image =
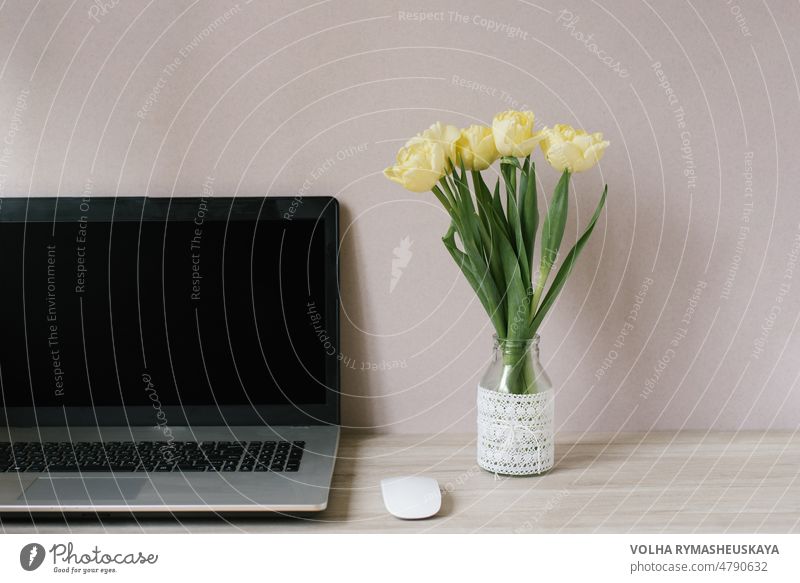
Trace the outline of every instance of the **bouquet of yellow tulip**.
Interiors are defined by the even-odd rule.
[[[572,173],[587,170],[598,162],[609,144],[600,133],[590,134],[562,124],[534,132],[534,113],[529,111],[505,111],[495,116],[491,127],[476,124],[462,130],[439,122],[412,138],[398,152],[395,165],[384,170],[386,177],[414,192],[432,191],[450,215],[451,224],[443,239],[444,245],[463,273],[492,321],[499,341],[525,341],[534,338],[545,316],[554,303],[592,231],[603,207],[607,191],[605,186],[597,208],[584,232],[566,256],[545,294],[545,286],[558,256],[567,218],[569,181]],[[533,271],[535,243],[539,222],[535,166],[530,155],[539,145],[547,161],[561,174],[542,225],[538,272]],[[510,393],[529,394],[537,391],[534,375],[521,369],[516,378],[509,381]],[[500,173],[492,190],[482,174],[500,159]],[[511,367],[525,355],[504,350],[504,358]],[[501,193],[501,181],[505,196],[504,204]]]

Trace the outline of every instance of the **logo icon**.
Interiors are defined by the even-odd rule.
[[[23,569],[27,571],[33,571],[40,567],[45,558],[45,550],[43,546],[37,543],[29,543],[23,547],[20,553],[20,563]]]
[[[403,270],[407,267],[414,253],[410,250],[413,243],[409,236],[405,236],[393,250],[393,257],[391,265],[391,270],[390,293],[392,293],[403,274]]]

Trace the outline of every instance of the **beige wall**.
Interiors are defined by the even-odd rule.
[[[800,420],[799,357],[800,267],[795,266],[800,242],[799,86],[795,66],[800,66],[800,6],[793,2],[549,2],[497,1],[372,2],[162,1],[46,1],[7,0],[0,10],[0,189],[3,195],[197,195],[210,175],[217,195],[335,194],[344,206],[342,230],[343,353],[353,368],[344,368],[345,423],[393,431],[472,430],[476,382],[490,354],[491,332],[484,314],[439,241],[448,221],[432,195],[412,195],[380,176],[405,138],[438,119],[461,125],[487,120],[501,109],[530,106],[544,125],[562,121],[604,132],[612,144],[599,170],[576,178],[568,240],[593,209],[604,181],[611,185],[607,210],[542,334],[542,359],[558,389],[558,427],[563,430],[616,430],[683,428],[796,428]],[[409,237],[411,260],[391,289],[393,249]],[[635,304],[639,314],[621,345],[614,344]],[[549,195],[557,175],[540,163],[542,183]],[[431,20],[411,20],[425,9]]]

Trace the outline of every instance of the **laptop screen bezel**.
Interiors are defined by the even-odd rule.
[[[340,347],[339,320],[339,250],[338,201],[332,197],[224,197],[214,196],[205,198],[205,220],[272,220],[287,221],[307,219],[316,221],[315,229],[321,229],[324,249],[324,309],[326,330],[333,339],[333,346]],[[338,425],[340,421],[340,373],[337,359],[326,359],[325,374],[326,398],[324,403],[304,404],[218,405],[162,405],[161,410],[171,426],[207,426],[230,425],[242,426],[275,425]],[[0,401],[0,424],[15,427],[50,426],[153,426],[153,409],[149,406],[72,407],[3,407]],[[91,196],[91,211],[86,217],[89,222],[116,221],[153,221],[195,219],[202,197],[105,197]],[[3,223],[52,221],[69,222],[81,219],[80,197],[32,197],[28,198],[0,198],[0,229]],[[2,385],[3,392],[10,389]]]

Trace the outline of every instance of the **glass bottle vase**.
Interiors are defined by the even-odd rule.
[[[479,466],[496,474],[513,475],[534,475],[543,473],[552,468],[554,461],[554,393],[551,382],[539,360],[539,336],[526,340],[495,339],[493,357],[479,384],[477,404],[478,414],[477,456]]]

